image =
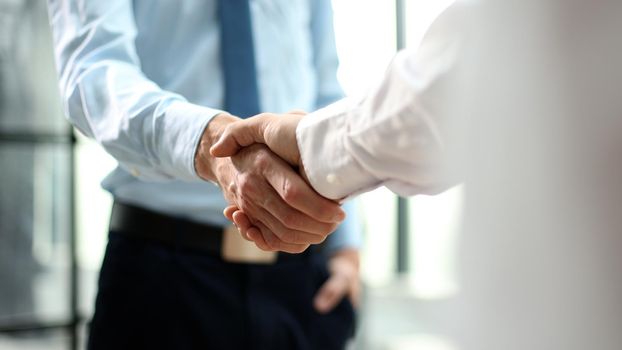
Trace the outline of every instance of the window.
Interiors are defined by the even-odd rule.
[[[52,48],[45,3],[36,1],[0,1],[0,170],[0,182],[2,186],[0,193],[0,328],[0,348],[47,345],[49,349],[66,348],[70,338],[66,331],[74,324],[76,312],[72,307],[72,197],[72,143],[71,130],[63,118],[57,94],[57,83],[52,54]],[[20,337],[4,337],[4,332],[15,332],[20,330],[32,330]],[[46,332],[36,333],[43,328]]]
[[[454,247],[456,240],[456,225],[460,219],[461,187],[456,187],[437,197],[418,196],[407,200],[409,225],[406,274],[397,274],[398,249],[397,224],[397,196],[385,189],[380,189],[364,195],[357,200],[365,222],[365,241],[363,249],[362,277],[367,289],[363,319],[356,348],[376,348],[409,349],[419,346],[428,349],[449,349],[450,345],[443,339],[434,335],[443,333],[442,327],[435,328],[423,315],[435,315],[439,305],[451,297],[458,286],[453,277]],[[333,0],[337,41],[341,64],[339,78],[348,95],[361,95],[379,81],[396,51],[397,31],[396,2],[383,0]],[[401,2],[403,6],[404,34],[406,47],[417,47],[427,29],[437,15],[451,4],[453,0],[406,0]]]

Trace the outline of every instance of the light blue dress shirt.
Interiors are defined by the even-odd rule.
[[[48,0],[62,100],[68,117],[75,127],[98,142],[119,162],[119,166],[101,183],[117,200],[196,221],[224,225],[228,223],[221,214],[226,203],[220,190],[214,185],[198,178],[193,165],[194,154],[203,130],[212,117],[220,112],[224,102],[223,78],[220,57],[220,31],[215,0],[71,0]],[[285,112],[292,109],[314,110],[340,98],[343,94],[336,78],[338,61],[335,47],[330,0],[250,0],[252,16],[261,110],[269,112]],[[360,228],[355,220],[356,212],[350,208],[348,215],[350,221],[329,238],[330,247],[358,246]]]

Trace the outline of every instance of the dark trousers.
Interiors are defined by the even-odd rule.
[[[279,258],[275,265],[255,265],[226,263],[216,256],[162,245],[111,232],[100,276],[95,314],[91,324],[88,345],[89,350],[158,349],[271,349],[316,349],[320,350],[343,349],[348,338],[352,336],[354,328],[354,314],[351,303],[346,298],[328,315],[320,315],[312,308],[312,300],[317,290],[328,277],[325,257],[311,250],[298,257]]]

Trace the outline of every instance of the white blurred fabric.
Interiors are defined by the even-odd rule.
[[[460,163],[466,188],[465,217],[459,260],[461,295],[455,314],[455,329],[460,349],[495,350],[583,350],[587,349],[622,350],[622,93],[620,89],[622,53],[622,1],[551,0],[547,1],[518,0],[513,1],[483,1],[472,19],[472,40],[466,45],[456,81],[460,81],[453,106],[456,112],[469,111],[468,116],[455,123],[456,159]]]
[[[460,31],[464,37],[455,67],[422,80],[408,78],[424,77],[421,67],[408,71],[407,54],[397,57],[380,88],[361,103],[343,103],[315,113],[316,119],[305,119],[297,133],[302,157],[314,185],[323,194],[336,198],[382,185],[401,184],[390,188],[402,194],[424,193],[419,176],[431,174],[414,147],[414,140],[423,135],[407,121],[421,120],[427,110],[434,127],[444,125],[440,140],[433,149],[448,157],[452,178],[460,177],[465,183],[464,219],[459,248],[459,294],[445,321],[452,339],[462,350],[622,350],[622,88],[622,39],[622,2],[611,0],[582,1],[576,0],[471,1],[464,15],[467,21]],[[314,131],[326,134],[321,144],[309,142]],[[382,101],[400,96],[391,109]],[[403,134],[410,135],[409,142],[398,142]],[[432,62],[431,68],[442,66],[443,60]],[[434,128],[422,129],[429,136]]]

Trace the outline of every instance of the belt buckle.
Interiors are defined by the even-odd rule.
[[[239,231],[235,226],[232,225],[225,228],[222,241],[221,253],[223,260],[234,263],[261,264],[269,265],[275,263],[277,259],[277,252],[265,251],[261,250],[252,242],[245,240]]]

